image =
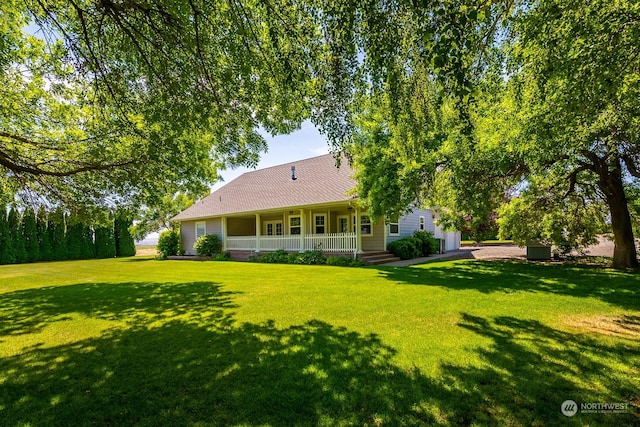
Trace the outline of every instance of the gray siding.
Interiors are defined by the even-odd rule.
[[[185,221],[180,223],[180,227],[181,243],[182,247],[187,254],[194,254],[193,250],[193,246],[195,242],[195,221]]]
[[[206,234],[217,234],[221,239],[222,235],[221,218],[211,218],[206,220],[196,221],[187,221],[181,222],[180,227],[181,241],[182,247],[186,254],[191,255],[196,255],[193,247],[195,243],[196,222],[206,222]]]
[[[415,210],[399,219],[399,235],[389,235],[389,230],[386,226],[387,239],[387,243],[397,240],[404,237],[409,237],[413,235],[414,231],[419,229],[419,219],[422,215],[425,219],[425,226],[424,230],[433,233],[435,238],[441,239],[445,239],[445,251],[457,250],[460,246],[460,232],[454,231],[443,231],[441,227],[434,225],[439,216],[433,211],[429,209],[415,209]]]
[[[387,243],[397,240],[404,237],[409,237],[413,235],[414,231],[419,229],[419,219],[422,215],[425,219],[425,231],[429,231],[435,234],[435,228],[433,216],[434,215],[432,211],[428,209],[415,209],[414,211],[404,216],[399,219],[399,235],[389,235],[388,226],[386,230],[387,234]]]

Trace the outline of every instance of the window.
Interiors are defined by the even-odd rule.
[[[293,216],[289,217],[289,234],[292,235],[300,235],[301,233],[301,220],[300,216]]]
[[[206,224],[205,220],[200,222],[196,222],[195,225],[195,239],[197,240],[200,236],[205,235],[206,235]]]
[[[424,216],[420,216],[419,219],[419,230],[425,230],[425,218]]]
[[[395,222],[390,222],[388,225],[389,235],[399,235],[399,224],[396,217]]]
[[[372,233],[372,226],[371,221],[369,216],[363,215],[365,216],[361,216],[360,220],[361,232],[362,235],[371,235]]]
[[[314,230],[315,234],[325,234],[325,229],[326,215],[322,214],[318,214],[314,215]]]

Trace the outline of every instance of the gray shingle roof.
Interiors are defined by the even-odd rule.
[[[335,157],[331,154],[302,160],[245,173],[214,192],[173,218],[176,222],[231,214],[256,212],[270,209],[289,208],[351,200],[355,197],[345,194],[355,187],[356,183],[351,177],[353,172],[345,158],[341,163],[341,167],[337,169]],[[291,179],[291,166],[295,166],[296,181]]]

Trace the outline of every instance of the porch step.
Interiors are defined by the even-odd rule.
[[[360,255],[359,258],[367,265],[378,265],[398,261],[401,259],[386,251],[382,251],[380,252],[367,252]]]

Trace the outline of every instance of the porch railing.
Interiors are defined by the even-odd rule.
[[[282,249],[289,251],[298,251],[302,250],[300,235],[287,235],[285,236],[260,236],[259,240],[260,246],[256,245],[258,240],[256,236],[228,236],[226,239],[226,250],[271,251]],[[319,249],[325,252],[353,252],[356,248],[356,233],[330,233],[328,234],[308,234],[304,236],[304,250],[310,250]]]
[[[325,252],[353,252],[356,248],[356,233],[329,233],[327,234],[309,234],[305,236],[305,250],[310,250],[319,249]]]
[[[228,250],[250,250],[248,251],[256,250],[256,236],[236,236],[232,237],[226,237],[226,246]]]
[[[277,250],[282,249],[289,251],[299,251],[301,246],[300,241],[301,239],[299,235],[289,235],[285,236],[260,236],[260,250],[269,251],[273,251]]]

